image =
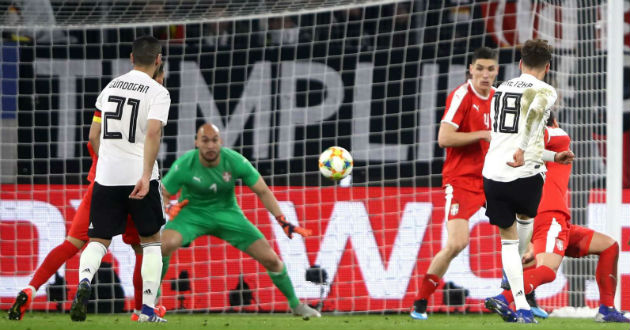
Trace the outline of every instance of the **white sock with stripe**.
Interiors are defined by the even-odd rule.
[[[143,281],[143,305],[154,308],[158,290],[161,281],[162,261],[161,246],[160,242],[152,242],[150,243],[145,243],[141,244],[143,251],[143,256],[141,268],[141,273]]]
[[[107,248],[100,242],[90,241],[84,250],[81,254],[80,258],[79,271],[79,282],[85,279],[89,282],[91,282],[96,273],[100,266],[102,259],[107,252]]]
[[[525,309],[529,311],[530,307],[526,300],[524,292],[523,270],[520,257],[518,253],[519,241],[502,239],[501,241],[502,245],[502,250],[501,252],[503,268],[508,279],[514,299],[516,309]]]

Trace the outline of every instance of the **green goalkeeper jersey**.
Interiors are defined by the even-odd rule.
[[[220,153],[220,163],[214,167],[204,167],[199,160],[199,153],[197,149],[189,151],[175,161],[163,180],[164,187],[171,194],[176,194],[181,188],[180,201],[187,199],[189,203],[186,208],[214,208],[218,209],[229,208],[239,208],[234,191],[236,179],[241,179],[244,184],[250,187],[255,184],[260,176],[258,172],[246,158],[237,152],[222,146]]]

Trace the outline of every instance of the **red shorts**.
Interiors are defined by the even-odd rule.
[[[538,214],[535,219],[532,240],[534,247],[534,254],[545,253],[553,253],[562,256],[566,256],[578,258],[587,255],[594,232],[594,230],[580,226],[572,225],[567,219],[566,213],[558,212],[544,212]]]
[[[84,241],[88,241],[89,239],[88,234],[90,210],[93,188],[93,182],[88,187],[88,189],[83,198],[72,221],[68,236]],[[125,232],[123,235],[123,242],[131,245],[136,244],[140,244],[140,238],[132,220],[128,216]]]
[[[446,201],[445,206],[446,220],[459,219],[463,219],[467,220],[479,210],[480,208],[485,206],[485,195],[483,191],[472,191],[448,184],[444,188]]]

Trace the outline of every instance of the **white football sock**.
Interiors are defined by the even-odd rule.
[[[514,299],[516,309],[524,309],[529,310],[530,308],[526,300],[524,292],[523,270],[520,258],[518,252],[519,241],[515,240],[509,240],[501,239],[502,247],[502,260],[503,268],[508,279]]]
[[[143,304],[154,309],[161,278],[162,265],[161,242],[150,242],[152,243],[141,244],[143,249],[143,256],[141,269],[141,273],[143,281]]]
[[[517,220],[517,231],[519,239],[519,244],[518,248],[519,256],[523,256],[527,250],[529,243],[530,243],[533,231],[533,225],[534,219],[530,219],[524,220],[517,217],[516,222]]]
[[[86,279],[91,282],[96,273],[100,266],[102,259],[107,252],[107,248],[100,242],[90,241],[84,250],[81,254],[80,258],[79,273],[79,281]]]

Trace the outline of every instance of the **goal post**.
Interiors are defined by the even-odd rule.
[[[298,297],[314,305],[322,301],[323,311],[358,313],[406,312],[412,305],[431,259],[446,243],[445,206],[440,177],[445,153],[437,144],[436,137],[448,93],[465,81],[472,50],[484,45],[499,50],[499,82],[519,75],[520,46],[530,37],[548,39],[554,49],[548,80],[560,94],[555,109],[561,126],[570,134],[576,158],[570,183],[571,222],[627,239],[630,176],[620,161],[627,149],[621,147],[630,134],[621,124],[625,115],[621,108],[623,78],[618,57],[629,51],[628,36],[623,34],[624,48],[613,52],[605,40],[618,40],[623,29],[610,27],[630,7],[614,8],[604,0],[485,1],[479,2],[413,0],[239,1],[109,1],[50,0],[35,21],[31,9],[4,5],[0,59],[0,309],[7,309],[50,249],[62,242],[88,183],[85,178],[92,162],[85,146],[97,95],[111,79],[132,69],[129,56],[134,38],[149,33],[162,40],[167,83],[172,103],[158,158],[163,175],[177,158],[194,147],[195,128],[207,121],[220,128],[224,146],[235,149],[250,160],[273,190],[287,219],[313,231],[313,237],[288,239],[248,187],[237,187],[237,200],[247,218],[259,228],[286,264]],[[226,312],[286,312],[288,305],[263,268],[246,255],[216,238],[203,237],[174,254],[162,287],[162,303],[170,310]],[[429,304],[431,312],[482,312],[482,299],[498,293],[501,274],[499,236],[481,210],[470,219],[471,243],[453,262]],[[594,277],[596,257],[564,261],[555,281],[536,290],[540,305],[550,310],[566,307],[598,306],[598,292]],[[98,299],[115,307],[132,308],[133,251],[116,237],[107,259],[119,282],[101,285],[122,288],[123,295]],[[354,171],[342,186],[319,175],[317,159],[322,151],[335,144],[349,150],[354,158]],[[79,258],[75,255],[58,273],[56,286],[65,282],[66,295],[56,300],[42,286],[32,308],[42,311],[68,307],[76,289]],[[629,287],[630,252],[621,240],[618,292]],[[316,265],[327,272],[326,284],[306,280],[307,271]],[[630,309],[630,298],[618,294],[617,308]]]

